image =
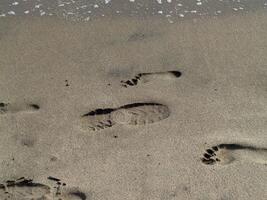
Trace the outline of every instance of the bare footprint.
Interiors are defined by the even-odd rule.
[[[86,195],[82,192],[76,189],[62,190],[62,186],[65,186],[66,184],[62,184],[58,178],[56,182],[57,186],[55,187],[50,187],[46,185],[39,183],[35,183],[31,180],[26,179],[23,177],[19,179],[14,181],[8,181],[4,184],[0,184],[0,199],[3,200],[85,200],[87,199]]]
[[[122,80],[121,82],[121,86],[126,87],[126,88],[130,86],[135,86],[140,83],[145,83],[150,82],[150,81],[159,79],[166,80],[172,80],[180,77],[181,76],[181,72],[177,71],[166,71],[168,72],[163,72],[145,73],[141,73],[137,74],[134,78],[127,80]]]
[[[97,109],[86,114],[82,116],[81,121],[81,125],[82,129],[95,131],[103,129],[114,126],[115,124],[126,125],[144,125],[157,122],[162,120],[168,118],[170,114],[170,110],[166,105],[155,103],[135,103],[131,104],[127,104],[117,108]]]
[[[40,109],[40,106],[36,104],[34,104],[28,103],[30,104],[22,103],[2,103],[4,102],[0,103],[0,114],[8,114],[22,112],[33,112]]]
[[[19,179],[14,181],[8,181],[4,184],[0,184],[0,199],[3,200],[49,200],[48,196],[50,195],[51,191],[49,186],[43,184],[37,183],[33,183],[32,180],[29,180],[22,178]]]
[[[221,144],[212,147],[208,149],[207,148],[201,159],[204,164],[209,165],[219,164],[224,165],[228,164],[234,161],[244,161],[263,164],[267,164],[267,148],[258,148],[253,146],[237,144]]]
[[[82,192],[77,189],[69,188],[68,189],[64,188],[66,185],[66,183],[61,182],[61,180],[57,178],[49,176],[48,179],[54,181],[56,183],[56,187],[54,187],[55,191],[54,190],[53,195],[50,195],[50,197],[52,196],[51,200],[86,200],[87,198],[86,194]]]
[[[84,193],[77,190],[71,190],[71,191],[63,193],[59,195],[57,195],[57,200],[86,200],[87,198],[85,194]]]

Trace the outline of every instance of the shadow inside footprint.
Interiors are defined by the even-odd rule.
[[[89,112],[81,116],[83,117],[87,116],[102,115],[109,114],[116,109],[108,108],[107,108],[105,109],[97,109]]]
[[[36,104],[29,104],[29,107],[34,108],[32,109],[39,110],[40,108],[40,106]]]

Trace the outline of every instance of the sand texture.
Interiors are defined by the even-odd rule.
[[[0,20],[0,178],[0,199],[25,200],[33,199],[58,200],[230,200],[267,200],[267,38],[267,14],[259,12],[236,16],[210,17],[178,21],[171,24],[155,17],[147,19],[120,17],[98,19],[88,22],[71,22],[52,17],[8,18]]]

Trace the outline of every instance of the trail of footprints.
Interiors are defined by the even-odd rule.
[[[169,106],[154,102],[139,102],[123,105],[116,108],[99,108],[82,115],[80,119],[82,129],[84,130],[97,131],[112,127],[115,125],[125,125],[134,126],[145,125],[155,123],[165,119],[169,117],[171,112]],[[66,186],[59,179],[51,177],[47,178],[56,182],[56,186],[53,188],[47,185],[39,183],[35,183],[31,180],[23,178],[13,181],[8,181],[4,184],[0,184],[0,199],[3,200],[86,200],[87,198],[83,192],[76,190],[70,190],[62,192],[62,186]],[[220,144],[207,149],[206,149],[201,158],[202,163],[206,165],[226,165],[236,161],[245,161],[267,165],[267,148],[258,148],[253,146],[237,144]],[[139,73],[132,79],[121,81],[121,86],[126,87],[124,88],[135,86],[142,83],[146,83],[155,80],[173,80],[178,78],[183,74],[178,71],[166,71],[168,72],[144,73]],[[24,112],[29,113],[34,112],[40,109],[39,104],[11,103],[0,103],[0,114],[8,114]]]
[[[129,87],[138,85],[140,83],[146,83],[155,80],[173,80],[178,78],[183,74],[179,71],[166,71],[168,72],[163,72],[145,73],[141,73],[137,74],[134,78],[126,80],[122,80],[121,82],[121,86],[126,88]]]
[[[83,115],[81,119],[81,123],[82,129],[95,131],[111,127],[116,124],[125,125],[144,125],[160,121],[169,117],[170,113],[168,106],[162,104],[156,103],[145,103],[136,103],[124,105],[117,108],[113,108],[97,109],[88,113]]]
[[[225,165],[233,162],[234,161],[245,161],[263,164],[267,164],[267,149],[263,148],[259,148],[247,145],[233,144],[220,144],[210,148],[206,150],[201,159],[204,164],[208,165],[212,165],[216,164]],[[170,113],[166,105],[162,112],[154,112],[160,108],[158,107],[149,107],[143,106],[138,109],[140,113],[133,113],[126,115],[128,119],[133,119],[136,117],[141,120],[132,120],[136,122],[133,123],[125,122],[122,124],[128,124],[143,125],[149,123],[149,120],[151,123],[167,118]],[[178,71],[168,71],[166,72],[144,73],[137,74],[134,78],[127,80],[122,80],[120,85],[126,88],[136,86],[139,84],[146,83],[155,80],[173,80],[178,78],[183,74]],[[109,115],[109,122],[112,122],[107,126],[112,126],[117,123],[121,123],[121,120],[116,121],[112,115]],[[105,124],[103,128],[103,126],[97,123],[96,127],[93,122],[89,127],[93,130],[97,130],[105,128]],[[121,114],[121,118],[125,118],[123,114]],[[159,119],[154,121],[154,118]],[[116,114],[116,112],[113,113]]]
[[[231,163],[235,161],[243,161],[256,163],[263,164],[267,165],[267,148],[260,148],[248,145],[234,144],[218,144],[220,145],[213,146],[210,148],[205,150],[205,154],[204,152],[202,159],[201,157],[202,163],[203,163],[207,165],[213,165],[217,164],[222,165],[226,165]]]
[[[148,102],[139,102],[121,106],[117,108],[106,108],[102,109],[100,108],[89,112],[81,117],[81,126],[83,130],[89,130],[96,131],[114,126],[115,124],[126,125],[144,125],[157,122],[162,120],[168,118],[170,114],[170,110],[167,105],[165,105],[154,102],[146,103]],[[121,81],[121,86],[125,87],[134,86],[140,83],[144,83],[159,79],[166,80],[172,80],[177,78],[181,76],[181,71],[167,71],[165,72],[143,73],[138,74],[133,78],[125,81]]]
[[[29,179],[25,179],[23,176],[21,179],[8,181],[2,184],[0,184],[0,199],[3,200],[86,200],[87,198],[85,194],[86,193],[80,192],[82,191],[70,189],[65,191],[62,190],[62,186],[65,186],[66,184],[61,182],[59,179],[52,177],[48,177],[48,179],[56,182],[56,186],[55,187],[51,187],[47,185],[40,183],[36,183]]]

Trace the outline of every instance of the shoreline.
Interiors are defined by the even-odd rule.
[[[75,21],[88,21],[91,19],[120,16],[118,17],[137,17],[144,18],[157,17],[165,19],[172,23],[178,19],[187,19],[198,18],[203,16],[214,17],[226,15],[236,15],[259,10],[265,10],[267,7],[265,0],[254,2],[247,2],[213,1],[209,2],[205,1],[181,1],[177,2],[173,1],[168,2],[164,1],[155,1],[147,0],[140,2],[136,1],[114,0],[108,2],[100,1],[62,1],[52,2],[48,0],[42,0],[35,3],[30,1],[7,3],[9,2],[4,2],[0,3],[1,10],[0,11],[0,19],[15,16],[21,17],[22,16],[28,16],[32,17],[37,16],[43,17],[50,16],[54,16]]]

